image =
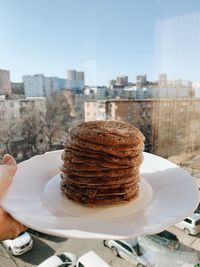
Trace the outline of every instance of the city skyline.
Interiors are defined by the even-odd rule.
[[[149,79],[149,77],[148,73],[137,73],[135,77],[132,78],[134,79],[130,79],[128,75],[127,76],[126,73],[123,75],[117,75],[114,77],[109,77],[109,79],[104,83],[106,84],[98,84],[94,85],[88,84],[85,83],[85,86],[107,86],[111,85],[108,83],[112,81],[117,81],[117,79],[127,77],[128,81],[128,83],[133,84],[134,84],[137,82],[137,78],[141,76],[145,76],[146,80],[146,82],[155,82],[155,83],[159,81],[159,76],[166,75],[166,81],[169,82],[190,82],[196,84],[196,83],[199,84],[200,82],[200,78],[199,76],[199,80],[188,80],[183,78],[185,77],[180,77],[177,79],[171,79],[168,75],[167,73],[159,73],[158,76],[153,79],[154,80]],[[48,76],[43,72],[39,73],[27,74],[22,75],[21,80],[19,81],[15,81],[11,79],[12,77],[12,73],[7,69],[0,68],[0,71],[6,71],[10,72],[10,82],[15,83],[23,83],[23,77],[29,76],[32,77],[40,75],[43,75],[44,77],[51,78],[55,78],[68,80],[69,79],[66,74],[66,77],[62,77],[55,75]],[[71,70],[67,70],[64,72],[73,71],[82,72],[82,70],[69,69]],[[87,73],[83,72],[85,78],[86,77],[87,79]]]
[[[180,79],[196,81],[200,81],[200,70],[197,65],[200,60],[200,49],[197,45],[200,41],[200,3],[195,0],[191,2],[184,0],[169,1],[164,3],[154,0],[150,2],[146,0],[138,1],[127,0],[123,1],[108,1],[94,2],[89,0],[81,1],[52,1],[43,0],[38,6],[38,1],[14,1],[10,0],[6,1],[0,0],[1,5],[0,20],[2,27],[0,47],[1,69],[10,70],[12,82],[21,82],[24,75],[31,75],[42,73],[46,76],[55,76],[65,78],[67,69],[76,69],[84,71],[86,76],[85,83],[92,85],[107,85],[109,80],[120,76],[127,75],[130,81],[134,81],[138,74],[147,74],[147,80],[156,80],[160,73],[167,73],[170,80]]]

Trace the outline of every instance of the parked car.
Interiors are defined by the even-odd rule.
[[[200,214],[200,202],[197,208],[194,212],[195,213]]]
[[[146,237],[148,238],[160,245],[161,245],[170,249],[179,249],[180,245],[179,238],[178,240],[177,236],[170,232],[165,230],[166,231],[163,231],[154,235],[150,235]]]
[[[103,243],[105,247],[107,247],[111,248],[113,252],[116,256],[121,256],[119,257],[123,258],[129,262],[136,265],[138,267],[145,267],[156,266],[155,262],[153,262],[154,260],[150,254],[148,256],[147,252],[144,253],[137,240],[138,239],[134,239],[132,240],[104,240]]]
[[[76,265],[77,260],[77,256],[74,254],[70,252],[66,252],[61,254],[51,256],[40,264],[39,263],[38,267],[75,267]]]
[[[80,257],[79,258],[77,262],[76,267],[110,267],[110,265],[109,265],[100,257],[93,251],[90,251],[86,253]]]
[[[184,231],[186,234],[197,235],[200,231],[200,214],[195,213],[193,214],[192,215],[188,217],[184,220],[174,225]]]
[[[3,244],[8,252],[12,255],[13,255],[17,256],[22,254],[30,250],[33,246],[33,241],[30,235],[26,232],[22,232],[18,237],[12,240],[10,239],[2,241]]]

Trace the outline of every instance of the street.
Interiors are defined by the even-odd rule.
[[[59,237],[55,237],[44,234],[39,237],[32,235],[34,242],[34,247],[28,252],[22,255],[17,257],[9,256],[2,244],[0,246],[0,267],[34,267],[38,265],[47,258],[53,255],[68,251],[72,252],[78,256],[80,256],[89,250],[93,250],[108,263],[111,267],[131,267],[135,266],[122,259],[115,256],[109,248],[104,248],[102,240],[76,239],[68,239]],[[143,240],[142,243],[146,250],[150,251],[156,255],[158,264],[159,267],[165,267],[169,266],[169,260],[170,262],[170,267],[183,266],[187,263],[187,266],[192,266],[199,261],[198,260],[200,253],[200,235],[196,236],[197,237],[187,235],[182,231],[175,227],[171,227],[168,230],[176,234],[179,239],[181,243],[180,249],[176,251],[172,251],[166,248],[160,246],[151,241],[152,242],[148,242]]]

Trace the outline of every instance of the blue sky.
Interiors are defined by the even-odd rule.
[[[100,84],[107,84],[109,80],[119,75],[128,75],[130,81],[135,81],[136,74],[147,74],[149,80],[156,80],[159,74],[164,72],[168,74],[169,79],[187,79],[200,82],[200,0],[194,0],[65,0],[0,0],[0,68],[11,70],[11,81],[21,81],[23,75],[43,73],[47,76],[56,76],[65,78],[67,69],[85,70],[86,83],[91,85]]]

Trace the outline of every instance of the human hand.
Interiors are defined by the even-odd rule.
[[[10,239],[14,239],[18,236],[20,232],[24,231],[27,227],[18,222],[14,219],[5,211],[1,208],[0,209],[0,240]],[[17,170],[17,166],[16,162],[12,156],[8,154],[5,154],[2,160],[2,165],[0,165],[0,199],[1,199],[3,195],[12,183],[12,180]]]

